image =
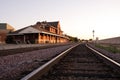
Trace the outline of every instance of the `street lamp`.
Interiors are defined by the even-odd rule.
[[[93,29],[92,33],[93,31],[93,41],[94,39],[94,33],[95,31]]]

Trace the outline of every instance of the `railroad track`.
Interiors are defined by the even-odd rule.
[[[47,63],[23,78],[20,80],[120,80],[120,74],[118,70],[120,70],[120,68],[119,63],[112,61],[111,61],[104,56],[103,54],[102,58],[100,54],[97,54],[100,52],[94,51],[94,53],[92,49],[92,52],[85,44],[81,44],[76,47],[74,49],[74,47],[62,53],[58,56],[53,59]],[[58,62],[59,60],[59,64]],[[52,66],[52,70],[51,68]],[[43,75],[44,74],[46,75]]]

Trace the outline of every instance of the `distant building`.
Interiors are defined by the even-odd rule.
[[[98,43],[99,39],[97,36],[96,39],[95,43]]]
[[[23,43],[39,43],[37,44],[42,43],[59,43],[68,42],[69,40],[69,38],[67,36],[63,35],[63,31],[61,29],[59,21],[53,22],[48,22],[44,21],[42,22],[38,22],[34,25],[28,26],[13,32],[8,34],[7,40],[8,38],[8,43],[18,43],[16,44]]]
[[[5,43],[6,37],[9,32],[13,32],[14,30],[14,28],[10,25],[6,23],[0,23],[0,43]]]
[[[98,43],[109,44],[119,44],[120,46],[120,37],[112,37],[114,38],[102,39],[104,40],[99,40]]]

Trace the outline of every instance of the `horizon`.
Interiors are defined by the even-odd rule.
[[[3,0],[5,1],[0,0],[0,10],[1,8],[0,15],[0,23],[7,23],[14,27],[16,30],[19,29],[23,28],[27,26],[36,24],[36,22],[40,21],[45,21],[50,22],[55,21],[59,21],[60,23],[61,28],[64,33],[72,36],[77,37],[81,39],[93,39],[93,35],[92,31],[94,30],[95,31],[94,36],[95,34],[95,40],[97,36],[100,39],[98,40],[104,39],[116,37],[119,37],[120,35],[119,31],[120,21],[120,1],[118,0],[99,0],[101,1],[95,0],[75,0],[77,1],[69,0],[63,0],[59,1],[53,0],[43,0],[45,1],[39,0],[32,1],[26,0],[22,0],[18,1],[14,0],[7,1],[9,0]]]

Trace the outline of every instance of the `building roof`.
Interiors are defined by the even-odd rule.
[[[12,32],[7,35],[19,35],[32,33],[40,33],[40,30],[38,30],[30,26],[23,28],[13,32]]]
[[[59,21],[55,21],[57,22],[47,22],[48,24],[52,26],[57,28],[57,27],[59,23]]]
[[[58,27],[59,21],[51,22],[44,21],[42,22],[37,22],[35,25],[48,27],[50,26],[56,28]]]
[[[32,27],[27,27],[27,28],[19,32],[20,33],[24,34],[29,33],[40,33],[41,31],[36,29]]]

